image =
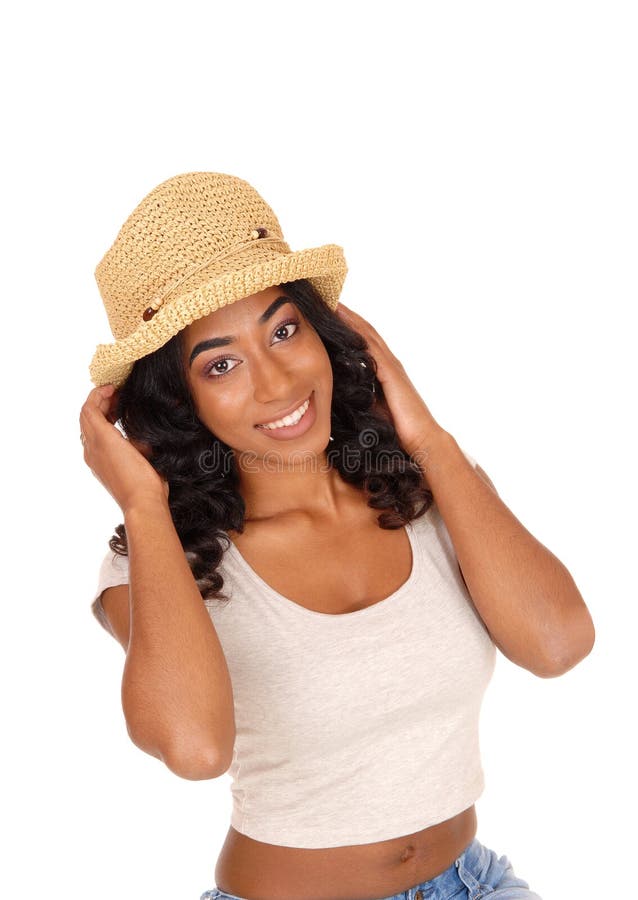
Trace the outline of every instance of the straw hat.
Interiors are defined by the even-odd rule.
[[[219,173],[197,172],[175,176],[156,187],[143,199],[127,219],[114,242],[96,268],[95,275],[115,342],[97,346],[88,370],[95,386],[111,383],[119,388],[129,375],[136,360],[155,351],[187,325],[221,307],[276,285],[307,277],[332,311],[336,308],[347,270],[342,247],[333,244],[292,252],[285,241],[277,217],[253,187],[238,177]]]

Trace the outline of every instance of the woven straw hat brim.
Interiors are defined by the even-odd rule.
[[[98,344],[89,367],[90,377],[95,386],[111,383],[117,388],[125,382],[137,360],[157,350],[181,330],[196,320],[220,308],[273,286],[303,278],[310,281],[332,311],[336,309],[347,271],[343,249],[334,243],[315,248],[282,253],[273,249],[267,254],[270,258],[244,266],[232,271],[214,275],[200,272],[195,284],[187,283],[146,322],[141,321],[139,327],[129,335],[109,344]]]

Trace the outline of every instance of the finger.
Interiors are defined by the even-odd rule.
[[[81,421],[83,416],[91,421],[93,417],[98,412],[106,416],[112,403],[113,389],[112,385],[93,388],[84,402],[81,412]]]
[[[117,392],[116,392],[113,384],[106,384],[108,385],[103,385],[96,388],[97,404],[101,411],[106,415],[110,410],[112,406],[114,398]]]
[[[376,334],[376,330],[374,328],[365,318],[355,311],[345,307],[343,311],[343,316],[344,320],[351,322],[355,330],[372,332]]]
[[[120,394],[119,390],[115,390],[108,399],[108,408],[106,414],[107,419],[114,425],[117,420],[117,408]]]
[[[347,315],[365,321],[361,315],[361,314],[344,304],[340,303],[337,309],[338,311],[341,310]]]

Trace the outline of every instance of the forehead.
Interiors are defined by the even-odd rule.
[[[260,326],[258,320],[261,315],[277,298],[285,296],[285,291],[279,286],[275,286],[253,295],[243,298],[221,308],[199,319],[187,326],[183,331],[187,346],[203,337],[211,337],[224,335],[237,334]]]

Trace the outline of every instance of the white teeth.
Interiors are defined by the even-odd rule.
[[[261,428],[265,428],[270,430],[284,426],[289,426],[297,423],[304,415],[309,405],[310,399],[308,399],[295,411],[291,414],[275,422],[257,426]]]

